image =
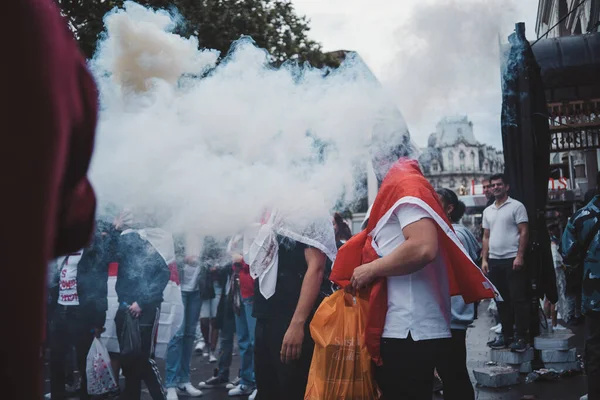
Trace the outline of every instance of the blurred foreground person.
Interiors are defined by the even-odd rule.
[[[42,397],[40,348],[45,334],[44,326],[46,265],[51,258],[79,250],[88,244],[93,229],[95,206],[95,196],[86,176],[92,152],[98,101],[94,83],[75,41],[53,0],[20,0],[4,3],[0,19],[0,43],[7,56],[0,63],[0,73],[4,78],[0,107],[3,146],[0,160],[2,193],[0,207],[6,211],[1,230],[2,243],[1,249],[6,267],[0,289],[7,298],[19,300],[19,307],[7,307],[3,316],[15,329],[2,329],[3,361],[0,374],[4,398],[38,399]],[[23,295],[23,287],[14,282],[20,282],[27,276],[27,295]]]
[[[600,253],[600,194],[598,194],[586,205],[577,211],[569,220],[562,238],[562,251],[564,260],[569,267],[583,264],[583,276],[577,277],[581,280],[582,296],[581,310],[585,318],[585,364],[588,388],[588,396],[590,400],[600,400]],[[600,171],[597,175],[597,187],[600,187]]]

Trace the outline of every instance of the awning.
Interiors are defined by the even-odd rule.
[[[535,58],[541,69],[542,80],[546,89],[546,99],[548,103],[582,100],[596,99],[600,98],[600,33],[559,37],[539,40],[532,48]]]

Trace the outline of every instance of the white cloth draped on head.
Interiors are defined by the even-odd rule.
[[[272,212],[268,220],[263,224],[257,224],[247,229],[244,235],[244,258],[250,267],[250,274],[255,279],[259,279],[259,288],[262,295],[267,299],[275,293],[276,287],[278,267],[278,254],[279,244],[276,236],[280,235],[315,248],[321,251],[333,262],[337,253],[337,248],[335,240],[335,235],[331,218],[327,214],[321,217],[306,219],[288,218],[281,215],[276,212]]]

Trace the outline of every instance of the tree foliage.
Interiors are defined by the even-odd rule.
[[[309,22],[306,17],[297,15],[290,0],[137,0],[139,4],[152,7],[176,11],[181,14],[183,22],[176,32],[186,37],[197,36],[201,47],[219,50],[224,56],[233,42],[243,35],[251,36],[259,47],[267,49],[271,55],[273,64],[278,65],[288,60],[307,62],[314,66],[338,66],[339,60],[327,53],[323,53],[320,44],[308,38]],[[93,55],[99,35],[103,29],[103,16],[115,7],[121,7],[125,0],[56,0],[67,19],[85,55],[89,58]]]

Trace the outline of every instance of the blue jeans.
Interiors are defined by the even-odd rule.
[[[184,307],[184,318],[182,324],[168,345],[166,361],[166,372],[165,387],[170,388],[190,382],[190,363],[196,335],[196,329],[199,318],[201,305],[200,292],[196,291],[193,292],[182,292],[182,299]]]
[[[241,359],[241,384],[249,386],[255,386],[254,367],[254,351],[255,333],[256,319],[252,317],[253,299],[251,296],[250,298],[244,299],[240,311],[240,315],[235,315],[236,330]]]
[[[219,333],[218,354],[218,376],[222,379],[229,380],[230,370],[229,372],[232,362],[232,358],[234,337],[236,326],[233,312],[229,307],[225,307],[222,327]]]

